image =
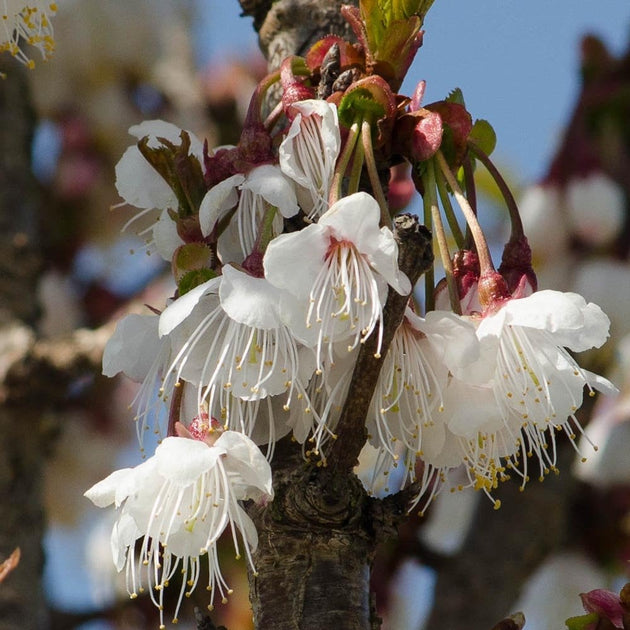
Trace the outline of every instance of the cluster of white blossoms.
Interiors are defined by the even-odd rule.
[[[38,49],[44,59],[48,58],[54,49],[53,29],[49,18],[57,12],[56,2],[43,1],[2,0],[0,4],[0,53],[7,52],[30,67],[34,67],[35,63],[27,54],[23,48],[24,43]]]
[[[383,476],[393,478],[389,493],[417,482],[417,502],[423,493],[431,495],[449,470],[463,465],[471,485],[489,494],[511,469],[527,481],[529,457],[537,459],[541,477],[555,467],[555,430],[564,431],[573,440],[579,427],[575,417],[585,391],[614,389],[605,379],[580,368],[569,352],[601,346],[608,336],[609,320],[600,308],[575,294],[546,291],[513,294],[485,302],[482,310],[429,310],[422,318],[408,277],[398,268],[399,246],[390,225],[384,224],[382,204],[368,193],[352,190],[340,197],[335,182],[343,146],[336,104],[309,99],[290,104],[286,112],[290,122],[278,132],[277,149],[265,150],[259,161],[245,155],[241,147],[223,148],[207,156],[196,138],[158,120],[131,129],[136,138],[147,137],[142,151],[132,146],[117,166],[117,188],[126,203],[141,209],[131,222],[142,222],[147,244],[172,264],[179,291],[161,312],[123,317],[105,351],[104,374],[123,373],[142,384],[136,400],[140,433],[153,424],[162,440],[155,454],[136,468],[116,472],[86,493],[99,507],[114,503],[121,512],[111,539],[117,567],[126,569],[130,593],[134,596],[145,584],[161,608],[163,589],[178,570],[183,573],[179,602],[199,580],[199,558],[207,554],[210,565],[208,585],[223,597],[229,592],[217,564],[216,540],[225,528],[240,532],[248,559],[256,546],[256,530],[238,501],[270,501],[273,497],[270,464],[275,442],[286,434],[305,445],[305,456],[322,465],[338,422],[358,354],[367,338],[376,339],[374,359],[382,364],[366,423],[371,447],[376,450],[368,491],[383,485]],[[174,151],[184,146],[179,163],[189,161],[208,183],[195,209],[183,209],[182,193],[188,201],[194,197],[190,183],[180,189],[149,164],[151,151]],[[388,291],[408,298],[407,311],[390,344],[383,348],[384,312]],[[159,425],[159,408],[167,408],[168,426]],[[208,428],[198,429],[204,417]]]

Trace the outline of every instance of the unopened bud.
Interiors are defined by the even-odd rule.
[[[505,279],[507,283],[508,289],[514,298],[520,298],[525,297],[536,291],[537,287],[537,278],[532,266],[532,253],[527,238],[523,235],[509,240],[504,249],[502,257],[502,261],[498,271]]]
[[[496,271],[492,270],[481,275],[478,285],[479,293],[479,300],[485,314],[493,312],[503,304],[507,300],[512,297],[508,288],[507,283],[501,274]]]
[[[407,206],[410,202],[416,191],[410,172],[410,165],[406,162],[391,167],[390,172],[390,179],[388,189],[388,203],[391,210],[397,211]]]

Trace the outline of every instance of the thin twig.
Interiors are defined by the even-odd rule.
[[[327,466],[334,476],[336,471],[348,470],[354,467],[358,456],[366,440],[365,421],[371,400],[385,356],[395,333],[403,318],[410,295],[401,296],[390,287],[383,313],[383,334],[380,358],[375,357],[378,342],[377,335],[373,333],[360,348],[347,396],[336,431],[338,437],[332,445]],[[412,287],[423,272],[429,268],[433,261],[433,253],[431,247],[431,233],[412,215],[404,214],[396,217],[394,233],[399,245],[399,268],[409,277]]]

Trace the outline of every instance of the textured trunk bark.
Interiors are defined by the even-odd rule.
[[[250,594],[256,630],[319,630],[324,627],[339,630],[369,630],[381,627],[370,598],[370,570],[377,544],[396,532],[397,523],[405,517],[408,503],[418,489],[413,487],[381,500],[369,498],[352,469],[365,440],[364,430],[365,418],[381,363],[368,340],[361,349],[336,431],[337,438],[331,448],[327,466],[304,460],[301,447],[286,437],[278,445],[272,462],[275,498],[268,506],[249,505],[249,512],[255,523],[259,536],[259,546],[254,557],[256,572],[249,571]],[[431,263],[430,234],[410,215],[400,215],[395,222],[395,234],[399,244],[399,265],[413,283]],[[384,356],[404,311],[406,299],[391,291],[384,309],[385,317],[382,352]]]
[[[253,577],[251,584],[256,627],[261,630],[290,630],[329,627],[341,630],[368,630],[373,627],[371,617],[368,597],[370,572],[369,562],[372,558],[373,548],[358,532],[356,536],[350,532],[300,533],[295,530],[287,531],[271,527],[262,532],[257,561],[258,577]],[[287,593],[298,595],[287,600]]]
[[[250,572],[250,594],[256,630],[288,630],[330,628],[341,630],[369,630],[379,625],[370,606],[370,568],[377,541],[374,528],[380,530],[380,524],[374,522],[373,509],[376,503],[368,497],[353,474],[339,475],[332,481],[324,470],[303,463],[300,449],[288,441],[283,446],[294,454],[276,463],[276,496],[273,503],[265,508],[251,511],[259,532],[259,546],[254,558],[257,573]]]

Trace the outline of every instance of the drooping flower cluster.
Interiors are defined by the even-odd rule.
[[[241,554],[236,531],[240,534],[247,559],[252,563],[251,552],[257,545],[256,528],[237,501],[247,499],[271,499],[273,494],[269,464],[254,444],[242,433],[231,431],[214,434],[197,419],[191,428],[197,438],[180,425],[176,428],[182,437],[168,437],[157,448],[154,456],[135,468],[118,470],[86,492],[86,496],[101,508],[113,504],[121,510],[112,533],[112,549],[117,570],[125,569],[128,591],[133,599],[146,589],[160,610],[163,629],[163,590],[175,577],[182,581],[173,623],[177,622],[177,615],[184,595],[189,596],[201,578],[200,558],[207,555],[209,570],[206,586],[214,595],[217,591],[223,600],[230,591],[217,564],[217,539],[229,525],[238,558]],[[142,538],[139,555],[135,555],[136,542]]]
[[[210,557],[210,582],[222,595],[228,591],[216,562],[215,539],[228,524],[240,530],[249,558],[256,545],[255,531],[238,500],[269,500],[273,495],[268,464],[278,440],[287,434],[303,445],[306,460],[324,466],[332,444],[344,437],[343,410],[354,404],[348,393],[367,361],[379,371],[364,423],[373,455],[370,474],[361,474],[368,491],[392,492],[413,485],[413,503],[431,498],[450,469],[463,467],[471,485],[489,494],[512,469],[527,482],[530,456],[538,459],[541,477],[556,467],[556,430],[574,439],[584,389],[612,390],[609,381],[580,368],[570,353],[603,345],[610,325],[602,310],[575,294],[536,290],[530,252],[515,208],[506,197],[513,229],[497,272],[466,192],[473,196],[471,179],[463,192],[453,174],[461,167],[471,174],[475,158],[487,165],[493,141],[486,125],[473,124],[460,96],[422,108],[422,85],[408,101],[394,94],[410,60],[398,61],[387,80],[375,74],[367,39],[364,52],[336,38],[326,38],[303,60],[290,60],[261,83],[252,100],[239,145],[210,151],[189,133],[157,120],[131,129],[140,142],[125,153],[116,170],[118,190],[126,203],[140,209],[130,222],[170,264],[178,288],[170,303],[145,316],[131,315],[121,321],[105,351],[104,372],[111,376],[121,371],[142,384],[135,402],[140,434],[153,423],[162,440],[154,456],[132,471],[119,471],[87,493],[99,506],[113,503],[122,510],[113,537],[116,565],[127,569],[131,593],[140,584],[132,549],[141,537],[140,557],[151,569],[144,582],[160,593],[178,566],[191,589],[197,583],[200,554]],[[446,278],[435,289],[431,273],[426,278],[424,316],[412,292],[414,262],[405,262],[404,242],[397,238],[382,176],[382,163],[398,167],[403,159],[409,163],[442,257]],[[283,100],[264,121],[261,112],[266,90],[277,81],[283,89]],[[224,432],[215,442],[197,428],[202,417]],[[445,213],[458,249],[451,257],[441,216]],[[448,196],[449,188],[469,228],[466,236]],[[337,81],[327,81],[320,68],[338,63]],[[411,31],[403,40],[415,51],[419,42]],[[358,14],[345,8],[350,25],[358,29]],[[167,410],[168,423],[159,423],[159,409]],[[203,441],[183,438],[187,431]]]

